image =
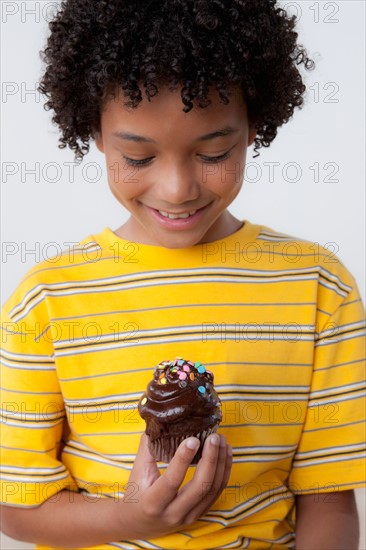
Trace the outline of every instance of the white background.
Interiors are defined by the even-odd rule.
[[[335,252],[355,277],[365,301],[365,124],[365,83],[364,79],[365,51],[365,5],[363,1],[346,0],[334,2],[299,0],[295,2],[281,2],[290,12],[298,15],[299,42],[305,46],[317,65],[316,71],[306,72],[305,82],[308,87],[304,109],[295,111],[294,119],[279,130],[278,136],[268,149],[261,149],[261,156],[253,160],[251,147],[247,159],[246,181],[240,194],[229,210],[238,218],[269,226],[278,231],[316,242]],[[44,1],[2,2],[2,104],[2,226],[2,303],[7,299],[27,270],[38,261],[47,260],[70,243],[75,243],[91,233],[97,233],[107,226],[115,229],[127,219],[128,215],[112,196],[108,188],[103,156],[92,143],[91,150],[79,167],[75,165],[72,150],[58,150],[58,129],[51,125],[51,113],[43,110],[44,99],[33,91],[41,73],[41,63],[38,53],[43,47],[48,33],[47,23],[57,3]],[[361,489],[357,493],[362,526],[360,549],[366,550],[364,522],[365,492]],[[33,548],[33,545],[13,541],[2,535],[1,549]]]

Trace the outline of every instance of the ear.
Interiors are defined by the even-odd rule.
[[[255,126],[250,126],[248,136],[248,146],[251,146],[253,143],[257,133]]]
[[[98,149],[101,153],[104,153],[104,146],[103,142],[102,133],[99,131],[94,133],[94,138],[96,145]]]

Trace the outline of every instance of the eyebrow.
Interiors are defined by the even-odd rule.
[[[230,126],[226,126],[222,128],[199,137],[194,141],[206,141],[225,136],[230,135],[239,131],[239,128],[235,128]],[[112,136],[125,140],[136,142],[144,142],[158,144],[155,140],[147,137],[138,135],[133,133],[117,131],[112,134]]]

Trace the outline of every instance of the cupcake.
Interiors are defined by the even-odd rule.
[[[212,433],[216,432],[222,418],[221,407],[221,402],[213,386],[213,373],[209,371],[199,362],[188,361],[178,357],[172,361],[163,361],[155,367],[153,380],[148,384],[147,391],[142,395],[138,404],[139,415],[146,421],[146,431],[150,453],[158,461],[169,463],[181,442],[188,437],[193,436],[199,438],[201,444],[191,463],[196,465],[201,457],[205,439]]]

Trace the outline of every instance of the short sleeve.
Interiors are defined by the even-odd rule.
[[[48,330],[47,308],[43,300],[34,300],[34,306],[29,313],[22,306],[24,296],[32,292],[36,293],[36,285],[31,284],[33,277],[29,276],[26,282],[20,286],[3,308],[1,319],[2,337],[1,354],[1,414],[2,418],[1,439],[1,501],[3,505],[26,507],[38,506],[63,489],[77,490],[77,486],[66,467],[59,459],[62,446],[62,433],[68,429],[63,399],[58,380],[54,360],[52,337]]]
[[[299,494],[355,489],[365,485],[365,413],[366,409],[365,396],[365,317],[364,310],[356,282],[347,271],[348,275],[347,285],[343,285],[337,292],[346,294],[333,313],[329,314],[320,307],[318,309],[318,328],[314,351],[313,375],[311,385],[311,391],[302,436],[295,455],[289,480],[290,487],[293,492]],[[331,305],[329,298],[326,306],[329,311]]]

